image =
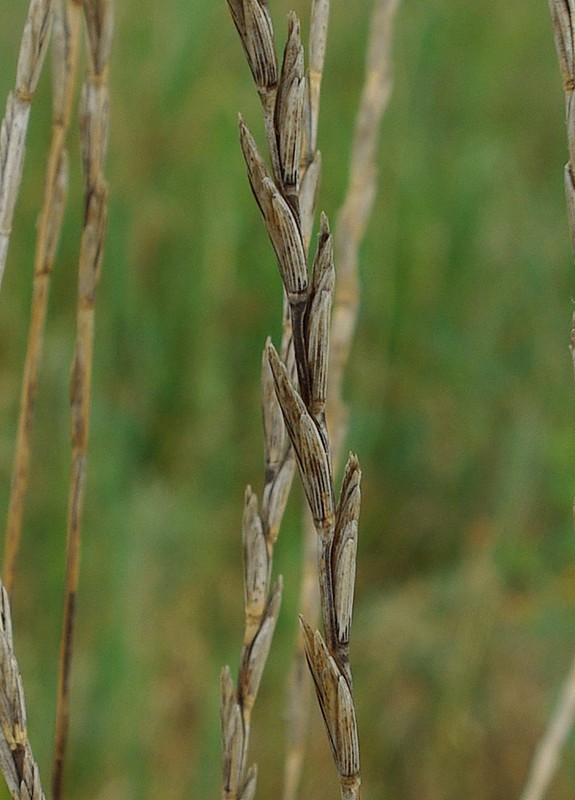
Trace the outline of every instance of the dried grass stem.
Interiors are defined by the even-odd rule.
[[[68,185],[68,158],[65,145],[71,114],[81,18],[81,4],[74,0],[65,6],[62,0],[55,0],[52,41],[53,59],[53,123],[43,202],[39,218],[34,267],[33,295],[27,348],[21,392],[19,421],[14,459],[3,564],[3,581],[10,595],[13,591],[17,560],[20,544],[25,495],[27,490],[32,432],[43,341],[43,337],[52,272],[63,217]]]
[[[88,74],[82,90],[81,107],[81,133],[85,186],[85,212],[79,259],[76,350],[72,370],[70,390],[72,418],[72,462],[68,514],[65,599],[60,655],[53,776],[53,799],[61,798],[70,713],[70,682],[80,561],[81,524],[84,498],[91,395],[96,293],[102,264],[107,216],[108,189],[104,174],[108,134],[108,97],[107,74],[112,33],[113,7],[111,0],[83,0],[89,44]]]

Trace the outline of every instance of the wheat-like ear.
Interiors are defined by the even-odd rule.
[[[304,71],[304,59],[299,20],[293,12],[288,18],[288,31],[280,66],[278,62],[272,21],[265,0],[227,0],[242,43],[261,103],[269,162],[268,166],[245,122],[240,118],[240,142],[252,191],[260,209],[277,260],[285,296],[282,341],[279,360],[290,382],[297,379],[305,399],[316,397],[320,405],[325,386],[316,346],[318,339],[325,334],[325,290],[329,290],[329,279],[316,286],[310,286],[307,267],[307,252],[312,228],[320,160],[309,132],[309,81]],[[261,506],[250,488],[246,493],[243,523],[244,563],[245,631],[238,679],[234,687],[228,668],[223,672],[221,705],[222,728],[223,798],[253,798],[256,786],[256,770],[246,770],[252,709],[279,608],[279,587],[271,595],[276,601],[271,606],[270,590],[273,553],[295,468],[294,456],[276,393],[274,371],[268,359],[269,340],[262,361],[262,382],[265,452],[265,476]],[[311,292],[317,297],[318,316],[323,314],[324,324],[315,327],[311,352],[312,372],[308,367],[305,314]],[[316,91],[314,105],[316,116],[319,96]]]
[[[39,771],[27,735],[26,714],[22,681],[18,663],[14,654],[10,606],[7,592],[0,582],[0,765],[10,793],[15,800],[44,800],[44,795],[41,785]]]
[[[8,97],[5,115],[0,128],[0,287],[3,280],[12,226],[14,210],[20,187],[25,151],[25,144],[32,101],[41,71],[48,43],[52,16],[52,0],[31,0],[21,42],[15,87]]]
[[[337,280],[332,301],[332,318],[329,341],[329,363],[327,387],[326,411],[330,432],[331,449],[335,473],[339,472],[347,429],[347,410],[342,398],[342,384],[356,322],[359,302],[359,249],[375,198],[377,176],[376,153],[381,121],[390,97],[392,86],[391,45],[394,19],[400,0],[376,0],[371,19],[363,89],[356,120],[350,161],[348,187],[335,227],[335,259],[337,263]],[[304,757],[309,705],[307,701],[308,683],[303,665],[305,653],[302,639],[295,654],[289,685],[287,709],[288,741],[284,782],[284,800],[296,800]],[[309,515],[304,515],[304,550],[300,596],[300,609],[305,620],[316,620],[319,612],[319,600],[315,585],[316,565],[316,531]],[[349,556],[356,545],[347,539],[346,550]],[[316,85],[320,78],[310,68],[310,76],[315,75]],[[321,43],[315,48],[320,54],[323,50]],[[346,599],[351,604],[353,597],[351,593]]]
[[[265,0],[228,0],[263,106],[265,130],[271,165],[268,169],[245,123],[240,119],[240,138],[250,184],[275,252],[287,302],[297,385],[292,370],[269,343],[266,350],[277,399],[299,468],[300,475],[319,542],[318,572],[325,640],[302,622],[307,660],[312,673],[345,800],[360,797],[359,749],[348,651],[354,588],[359,508],[359,468],[356,457],[350,458],[339,502],[333,485],[332,454],[325,417],[331,310],[334,287],[333,243],[326,216],[322,217],[312,275],[308,277],[307,258],[319,173],[319,158],[316,147],[319,95],[326,43],[329,0],[313,1],[310,43],[310,69],[304,73],[299,21],[291,14],[281,70],[277,71],[272,26]],[[222,704],[227,722],[223,729],[224,797],[241,796],[244,780],[247,724],[239,725],[243,718],[241,673],[237,691],[233,695],[227,674],[222,689]],[[265,527],[251,508],[246,517],[251,527],[247,537],[254,560],[245,573],[246,595],[255,609],[260,609],[264,595],[264,547],[257,544]],[[247,615],[246,630],[257,631],[257,626]],[[229,786],[232,773],[238,789]],[[265,382],[264,396],[270,395]]]

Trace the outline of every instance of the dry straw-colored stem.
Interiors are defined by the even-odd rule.
[[[309,293],[306,263],[319,176],[319,155],[315,151],[315,136],[310,135],[310,121],[317,116],[319,93],[315,92],[312,112],[309,75],[305,74],[299,21],[294,14],[290,15],[282,62],[278,65],[272,21],[265,2],[257,0],[229,0],[228,4],[242,43],[261,102],[270,169],[262,157],[246,124],[240,118],[240,140],[251,187],[262,212],[278,262],[285,292],[281,359],[293,381],[298,377],[303,394],[309,401],[312,391],[307,363],[304,315]],[[261,509],[255,495],[249,487],[246,493],[243,524],[244,558],[245,632],[238,678],[234,686],[228,667],[223,671],[221,711],[223,760],[222,796],[229,799],[254,797],[256,787],[256,769],[247,767],[251,712],[267,656],[279,607],[281,580],[271,589],[273,551],[295,470],[294,456],[277,399],[273,377],[268,358],[268,341],[262,363],[262,382],[265,449],[265,477]],[[321,56],[315,55],[316,66]]]
[[[265,474],[261,507],[255,494],[250,487],[246,490],[243,521],[245,628],[238,678],[235,685],[228,666],[222,672],[221,698],[222,768],[222,797],[228,800],[247,800],[255,795],[257,774],[255,765],[247,769],[251,722],[251,714],[267,658],[281,602],[281,578],[271,587],[273,553],[296,467],[276,396],[267,356],[265,351],[262,363],[262,394],[265,449]],[[264,215],[280,224],[293,245],[293,255],[288,264],[292,293],[298,294],[298,277],[306,257],[301,249],[294,218],[299,202],[299,151],[301,140],[297,125],[291,127],[289,138],[277,132],[280,118],[301,117],[303,90],[301,45],[299,41],[299,27],[293,17],[281,71],[278,66],[272,22],[265,4],[257,2],[232,2],[228,4],[237,29],[261,100],[271,171],[266,166],[245,123],[240,118],[240,140],[251,184]],[[294,369],[291,319],[286,301],[283,319],[282,359]],[[271,242],[279,256],[285,249],[282,237],[275,235]]]
[[[63,0],[55,0],[52,36],[52,75],[53,93],[52,132],[43,202],[39,217],[34,266],[33,296],[27,348],[21,392],[19,421],[14,459],[3,563],[3,580],[8,593],[12,595],[21,536],[25,495],[27,491],[31,443],[46,314],[55,255],[62,223],[68,184],[68,158],[66,150],[66,139],[71,113],[82,10],[81,0],[71,0],[65,5]]]
[[[347,413],[342,392],[342,383],[354,333],[359,303],[359,250],[375,197],[377,185],[376,153],[382,117],[390,98],[392,86],[391,42],[394,18],[400,0],[377,0],[371,17],[364,86],[357,116],[351,154],[347,193],[337,218],[335,234],[335,249],[338,272],[332,315],[327,403],[327,416],[331,434],[331,444],[335,472],[340,467],[347,430]],[[305,699],[308,692],[308,681],[303,665],[305,654],[302,641],[296,652],[290,678],[287,715],[288,739],[284,785],[284,800],[295,800],[298,792],[305,750],[309,705]],[[317,619],[319,602],[315,584],[315,527],[307,514],[304,520],[304,549],[300,595],[300,610],[305,619]]]
[[[289,309],[298,389],[292,371],[269,342],[266,351],[281,412],[293,448],[318,539],[318,569],[324,637],[301,620],[306,657],[313,678],[344,800],[361,797],[358,738],[349,659],[349,641],[355,577],[360,471],[356,458],[350,455],[338,503],[335,494],[331,464],[332,458],[325,417],[331,305],[334,287],[333,243],[327,219],[323,214],[312,272],[308,277],[307,250],[313,222],[301,214],[313,214],[320,159],[315,155],[316,117],[327,27],[328,2],[314,2],[312,25],[312,64],[316,72],[304,82],[303,54],[297,17],[291,14],[281,70],[276,84],[275,50],[271,23],[264,0],[237,0],[229,4],[262,100],[271,167],[269,171],[246,125],[240,120],[240,139],[251,186],[275,253]],[[224,797],[252,797],[255,790],[255,774],[252,770],[245,779],[240,769],[230,770],[231,756],[237,751],[236,763],[242,764],[242,687],[241,678],[236,694],[228,676],[223,685]],[[230,786],[230,774],[239,782],[238,790]]]
[[[52,17],[52,0],[31,0],[20,47],[15,88],[8,96],[5,115],[0,128],[0,288],[3,279],[8,251],[14,211],[20,187],[25,151],[25,144],[32,101],[40,74],[48,44]]]
[[[68,517],[65,596],[59,670],[53,777],[53,799],[58,800],[61,796],[70,712],[70,686],[77,590],[79,577],[81,526],[85,484],[91,393],[95,303],[104,249],[108,191],[104,170],[108,136],[108,91],[107,76],[113,25],[113,0],[84,0],[88,47],[88,71],[81,98],[81,135],[85,185],[84,224],[80,248],[78,285],[76,350],[72,370],[70,391],[72,418],[72,462]]]
[[[12,797],[18,800],[44,800],[39,773],[27,735],[26,716],[22,679],[17,661],[14,653],[10,607],[7,593],[0,581],[0,766]]]
[[[572,246],[575,254],[575,110],[573,102],[575,97],[575,7],[572,0],[548,0],[553,28],[555,42],[565,94],[568,149],[568,160],[564,170],[565,189]],[[535,752],[526,786],[521,796],[521,800],[542,800],[550,786],[560,761],[561,751],[572,728],[575,717],[575,659],[564,684],[558,703],[545,732]],[[573,362],[575,368],[575,317],[574,315],[570,343]]]

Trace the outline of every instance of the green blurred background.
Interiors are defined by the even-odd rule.
[[[394,53],[396,81],[379,148],[379,194],[362,253],[362,310],[345,389],[352,417],[348,445],[359,454],[364,472],[353,659],[367,800],[473,800],[517,797],[575,650],[575,546],[571,508],[575,482],[575,402],[568,342],[575,290],[561,175],[566,152],[562,91],[546,2],[405,0],[398,16]],[[240,525],[244,485],[262,486],[259,381],[260,352],[267,334],[278,338],[281,297],[275,261],[247,183],[237,140],[237,111],[261,131],[258,103],[226,5],[212,0],[118,1],[112,72],[112,131],[108,167],[111,194],[108,242],[97,312],[96,362],[67,797],[120,800],[219,796],[218,671],[227,662],[236,670],[243,630]],[[75,273],[82,204],[75,122],[71,199],[51,299],[19,583],[13,600],[16,642],[27,693],[30,735],[48,788],[61,609],[69,455],[68,379],[74,340]],[[33,246],[50,124],[50,83],[44,75],[34,104],[27,160],[0,307],[0,515],[5,518],[30,298]],[[370,2],[333,3],[319,134],[324,166],[320,204],[334,219],[345,189],[350,140],[361,82]],[[296,628],[301,494],[296,487],[277,549],[276,570],[285,576],[284,606],[254,715],[253,759],[260,765],[259,798],[279,798],[282,772],[284,685]],[[320,719],[314,706],[302,797],[326,800],[339,794]],[[0,97],[12,86],[26,4],[3,0],[0,16]],[[575,793],[575,738],[571,736],[549,799],[564,800]],[[282,40],[287,12],[295,6],[307,32],[308,2],[269,1]]]

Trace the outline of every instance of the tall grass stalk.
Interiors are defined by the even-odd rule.
[[[0,130],[0,285],[4,274],[10,239],[14,211],[20,187],[25,151],[25,145],[32,100],[41,71],[48,43],[52,20],[52,0],[31,0],[20,47],[15,89],[8,96],[6,111]],[[25,798],[44,799],[39,773],[27,735],[26,714],[21,674],[14,654],[10,605],[6,588],[0,582],[0,767],[11,795],[20,800]],[[51,181],[55,186],[55,197],[52,211],[46,211],[46,219],[60,216],[61,205],[61,172],[56,165]],[[42,260],[44,266],[53,256],[52,243],[44,242]],[[13,568],[8,572],[13,577]]]
[[[104,175],[104,165],[107,151],[109,98],[107,77],[113,26],[113,0],[84,0],[88,44],[87,77],[82,90],[80,119],[85,188],[84,224],[80,247],[78,282],[76,348],[72,370],[70,391],[72,416],[72,462],[68,514],[65,597],[60,652],[53,775],[53,799],[59,800],[62,794],[63,776],[69,725],[70,701],[70,686],[77,593],[79,576],[81,529],[85,482],[92,381],[92,362],[96,295],[102,263],[107,215],[108,187]]]
[[[81,0],[54,0],[54,20],[51,40],[52,52],[52,82],[53,90],[52,131],[43,202],[39,217],[34,265],[33,294],[27,346],[21,392],[19,421],[13,467],[3,563],[3,582],[11,597],[15,579],[17,558],[20,546],[25,496],[27,489],[34,416],[46,315],[55,256],[65,207],[68,184],[68,155],[66,149],[66,138],[71,116],[82,13]]]
[[[377,183],[376,153],[382,117],[390,98],[392,86],[391,43],[393,23],[399,0],[376,0],[370,22],[364,85],[356,119],[349,167],[348,186],[343,204],[338,214],[335,232],[335,256],[338,267],[332,314],[326,412],[330,430],[334,469],[336,473],[341,464],[343,448],[347,433],[347,411],[342,392],[343,378],[351,347],[359,305],[359,250],[376,195]],[[305,701],[309,684],[303,664],[305,657],[303,641],[299,639],[290,676],[286,716],[288,733],[284,786],[284,800],[295,800],[301,777],[310,704]],[[316,585],[316,532],[310,516],[306,513],[303,524],[304,546],[299,606],[303,616],[309,620],[317,620],[319,607]]]
[[[52,16],[52,0],[31,0],[21,42],[15,87],[8,97],[5,115],[0,130],[0,288],[3,280],[11,233],[13,216],[20,187],[25,153],[25,145],[32,101],[41,71],[49,39]]]
[[[271,170],[267,167],[245,123],[240,120],[240,139],[250,182],[277,259],[289,311],[295,367],[268,342],[266,352],[287,434],[292,444],[316,532],[318,544],[318,576],[325,638],[300,618],[307,662],[314,682],[344,800],[361,797],[358,736],[349,659],[349,643],[354,590],[361,475],[356,456],[349,457],[338,502],[333,482],[332,455],[326,420],[327,381],[331,308],[334,288],[333,241],[326,216],[322,215],[315,258],[308,276],[307,258],[319,170],[319,158],[315,151],[319,94],[325,51],[329,2],[315,2],[312,7],[310,67],[305,83],[298,17],[291,13],[281,72],[277,71],[273,28],[265,1],[228,2],[262,101]],[[222,716],[224,797],[252,798],[255,793],[255,768],[245,774],[244,688],[241,673],[235,693],[227,670],[223,693]],[[254,556],[250,586],[268,587],[268,565]],[[264,666],[249,655],[258,684]],[[267,657],[271,637],[266,635],[264,652]]]
[[[278,67],[272,22],[265,3],[228,0],[228,4],[242,43],[262,105],[266,140],[271,166],[270,174],[244,121],[240,119],[240,140],[252,187],[257,199],[263,180],[268,188],[261,211],[270,219],[278,214],[286,220],[286,214],[297,215],[300,226],[297,232],[291,228],[292,244],[300,253],[307,252],[311,235],[320,163],[315,141],[328,5],[325,1],[314,4],[314,76],[304,75],[299,20],[291,14],[281,71]],[[265,474],[261,510],[251,487],[246,492],[243,521],[245,614],[246,624],[238,677],[235,686],[228,667],[223,670],[221,710],[223,767],[222,796],[229,799],[254,797],[256,787],[256,767],[247,768],[251,713],[267,657],[281,601],[281,578],[271,587],[273,552],[293,478],[295,461],[278,402],[267,353],[268,342],[264,351],[262,366],[262,391],[265,450]],[[294,314],[287,294],[284,304],[281,357],[295,379],[296,356],[304,344],[301,313]],[[284,246],[281,232],[274,226],[268,230],[276,251]]]

